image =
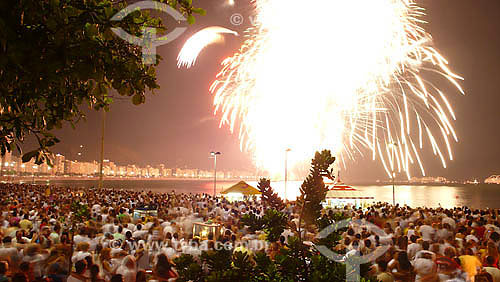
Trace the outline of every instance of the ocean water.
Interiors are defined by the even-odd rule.
[[[439,207],[450,208],[458,206],[468,206],[474,208],[500,208],[500,185],[489,184],[469,185],[462,185],[455,184],[442,186],[434,185],[430,186],[420,185],[395,185],[395,192],[396,203],[403,205],[405,204],[414,207]],[[176,191],[178,193],[213,193],[213,180],[105,180],[103,184],[106,188],[143,190],[145,191],[166,192]],[[376,201],[392,202],[392,185],[352,185],[356,188],[368,196],[374,196]],[[282,182],[272,182],[273,189],[282,197],[285,197],[291,200],[295,199],[299,194],[299,188],[302,182],[298,181],[288,181],[285,193],[285,184]],[[37,182],[37,184],[46,183],[62,186],[80,187],[82,188],[97,187],[99,181],[95,180],[52,180],[49,182]],[[217,192],[224,190],[238,181],[217,181]],[[250,185],[256,186],[256,181],[248,181]]]

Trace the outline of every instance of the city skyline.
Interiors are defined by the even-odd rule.
[[[56,175],[60,176],[69,175],[82,175],[92,177],[99,177],[99,162],[95,160],[91,161],[72,160],[68,159],[62,154],[55,154],[52,161],[52,167],[45,163],[38,165],[32,160],[29,162],[23,163],[20,157],[9,153],[1,157],[1,173],[4,174],[16,173],[18,175]],[[117,164],[111,160],[105,159],[103,163],[103,176],[156,178],[163,177],[212,179],[214,176],[214,170],[207,170],[185,166],[183,167],[172,167],[162,164],[140,166],[136,164]],[[247,171],[237,170],[217,170],[217,178],[222,179],[255,179],[255,173]]]
[[[68,159],[63,155],[58,153],[54,155],[51,167],[46,162],[36,166],[34,160],[23,164],[21,157],[8,153],[0,159],[0,175],[33,176],[74,176],[99,177],[99,162],[95,160],[90,161],[72,160]],[[103,176],[107,177],[148,178],[160,178],[169,179],[173,178],[190,179],[202,179],[211,180],[214,176],[214,169],[210,170],[187,166],[179,167],[171,166],[163,164],[149,164],[144,166],[140,166],[136,164],[118,164],[111,160],[105,159],[103,163]],[[396,178],[399,183],[428,184],[439,184],[464,183],[468,184],[483,183],[489,183],[500,184],[500,175],[491,175],[484,179],[470,178],[465,180],[457,179],[449,179],[443,176],[433,175],[434,176],[414,177],[407,179],[401,176]],[[255,170],[251,171],[237,170],[217,170],[217,178],[223,180],[250,180],[254,181],[263,177],[269,178],[273,181],[279,181],[279,179],[272,179],[267,172]],[[387,181],[387,179],[375,179],[372,183],[377,183]],[[290,181],[302,181],[300,177],[289,178]],[[340,181],[344,180],[343,176]]]

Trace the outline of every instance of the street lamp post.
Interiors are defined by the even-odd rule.
[[[215,152],[213,151],[209,154],[211,154],[212,158],[214,158],[214,199],[216,196],[216,188],[217,174],[216,176],[217,170],[217,156],[222,154],[220,153],[222,152]]]
[[[287,189],[288,171],[287,167],[288,159],[288,152],[292,151],[290,150],[292,149],[288,148],[285,151],[285,181],[284,194],[284,198],[286,202],[287,196]]]
[[[392,143],[388,145],[392,148],[391,153],[391,177],[392,183],[393,201],[393,206],[395,206],[395,164],[394,160],[395,156],[395,150],[397,146],[397,144],[396,143]]]
[[[98,187],[100,190],[103,186],[103,171],[104,151],[104,138],[105,132],[106,116],[106,112],[107,111],[103,110],[102,123],[101,142],[100,155],[99,174],[99,178]]]
[[[31,167],[33,168],[32,178],[32,184],[35,184],[35,169],[38,169],[38,167],[39,166],[35,165]]]

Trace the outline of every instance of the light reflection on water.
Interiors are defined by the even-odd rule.
[[[402,205],[406,204],[413,207],[419,206],[452,208],[452,207],[465,205],[475,208],[500,208],[500,185],[492,185],[480,184],[477,185],[422,186],[402,185],[396,185],[395,190],[396,202]],[[213,193],[213,180],[106,180],[103,187],[122,189],[129,189],[148,190],[160,192],[170,192],[174,189],[176,192],[193,193]],[[380,185],[352,185],[357,189],[366,193],[367,196],[374,196],[377,201],[389,202],[392,203],[392,186],[388,185],[384,186]],[[97,187],[97,180],[89,180],[67,181],[62,180],[58,181],[50,181],[51,184],[76,187]],[[287,186],[287,198],[293,200],[300,194],[299,189],[302,181],[288,181]],[[285,186],[283,181],[279,182],[272,182],[273,189],[282,197],[284,197],[285,191]],[[218,192],[229,187],[238,181],[217,181],[217,190]],[[256,181],[248,181],[249,184],[256,187]]]
[[[421,207],[419,206],[451,208],[465,205],[476,208],[500,208],[500,185],[486,185],[431,186],[395,185],[395,195],[396,203],[413,207]],[[392,185],[352,185],[357,189],[364,192],[368,196],[374,196],[376,201],[387,202],[392,203]],[[299,189],[302,182],[287,182],[287,199],[294,199],[300,194]],[[284,182],[274,182],[273,187],[282,198],[284,195]],[[252,181],[251,185],[256,183]]]

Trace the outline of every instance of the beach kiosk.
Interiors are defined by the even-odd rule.
[[[371,206],[374,202],[375,198],[371,195],[368,195],[364,192],[360,191],[353,187],[345,184],[341,182],[338,182],[329,187],[329,189],[326,195],[325,202],[322,203],[324,207],[338,208],[342,208],[346,206],[354,207],[359,208],[365,208]]]
[[[233,201],[240,201],[244,200],[245,197],[250,197],[254,196],[258,198],[260,198],[261,194],[261,192],[256,188],[250,185],[243,181],[241,181],[236,184],[232,186],[221,192],[221,195],[228,200],[232,202]]]
[[[201,240],[208,240],[206,239],[217,240],[221,235],[222,229],[220,224],[213,223],[209,221],[205,223],[199,222],[195,222],[193,226],[193,236],[194,238],[198,238]]]
[[[136,220],[143,218],[149,218],[153,217],[153,218],[158,216],[158,210],[156,205],[149,205],[143,204],[141,205],[140,205],[134,210],[133,217]]]

